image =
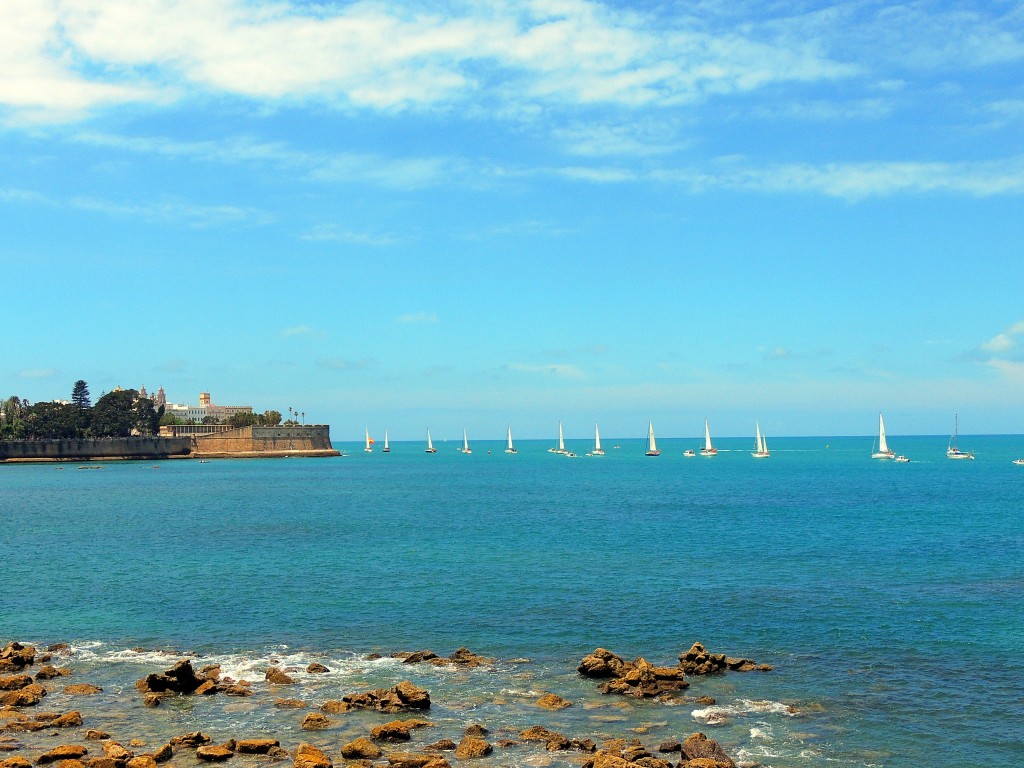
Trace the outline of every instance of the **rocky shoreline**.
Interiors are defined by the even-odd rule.
[[[698,732],[646,744],[634,734],[620,735],[564,734],[539,723],[525,729],[498,722],[472,722],[456,731],[431,734],[430,742],[415,749],[404,749],[421,729],[435,728],[428,717],[432,704],[430,691],[406,679],[388,688],[361,689],[320,703],[317,711],[303,714],[297,728],[302,732],[258,737],[239,732],[217,742],[202,729],[178,734],[157,745],[132,732],[115,733],[91,726],[88,700],[103,689],[88,681],[69,682],[79,672],[68,664],[74,655],[67,644],[50,645],[42,652],[31,646],[11,641],[0,652],[0,756],[0,768],[24,768],[54,764],[59,768],[151,768],[231,761],[252,765],[291,762],[292,768],[452,768],[453,763],[475,760],[500,764],[546,765],[554,758],[586,768],[734,768],[737,764],[717,742]],[[309,702],[280,695],[296,684],[296,674],[323,675],[332,671],[318,661],[298,669],[272,664],[265,669],[262,680],[233,679],[214,664],[195,669],[186,657],[165,670],[152,672],[135,681],[135,691],[123,692],[123,708],[138,712],[159,708],[185,697],[225,696],[254,701],[245,708],[257,716],[261,706],[281,710],[308,708]],[[600,681],[600,694],[644,700],[715,704],[709,697],[686,697],[690,677],[770,670],[770,666],[707,651],[701,643],[694,643],[673,667],[654,666],[641,657],[630,662],[601,647],[581,660],[576,670],[582,678]],[[403,665],[427,664],[467,673],[495,662],[463,647],[445,658],[426,650],[392,655]],[[329,738],[329,730],[357,711],[399,717],[370,725],[363,733],[348,733],[342,738]],[[538,696],[533,704],[540,711],[557,712],[577,704],[550,691]],[[63,712],[39,711],[51,692],[83,701],[83,706]]]

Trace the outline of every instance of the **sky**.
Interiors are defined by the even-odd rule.
[[[307,422],[329,423],[337,441],[388,431],[392,440],[444,435],[501,438],[508,423],[519,437],[584,436],[600,421],[603,436],[642,438],[651,419],[661,437],[699,435],[706,417],[717,435],[752,435],[755,418],[768,435],[871,434],[884,411],[888,434],[948,434],[958,413],[961,434],[1024,433],[1024,2],[746,2],[739,0],[596,2],[581,0],[309,3],[289,0],[5,0],[0,43],[0,257],[6,332],[0,362],[0,397],[68,398],[75,380],[86,379],[94,398],[116,387],[163,387],[172,402],[195,403],[203,390],[218,404],[302,412]]]

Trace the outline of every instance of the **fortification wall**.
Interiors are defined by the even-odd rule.
[[[295,426],[261,427],[248,427],[231,430],[211,435],[197,436],[195,440],[195,450],[197,455],[231,454],[274,454],[298,452],[325,452],[331,455],[336,454],[330,443],[329,425],[301,425]]]
[[[102,459],[148,459],[190,455],[192,451],[192,440],[188,438],[174,438],[143,436],[136,437],[0,441],[0,461],[74,461]]]

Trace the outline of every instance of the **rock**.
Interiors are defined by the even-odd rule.
[[[24,747],[21,743],[10,737],[0,737],[0,751],[15,751]]]
[[[269,667],[265,675],[265,679],[272,684],[277,685],[295,684],[295,680],[278,667]]]
[[[378,741],[407,741],[411,738],[410,727],[403,721],[392,721],[387,723],[376,726],[371,730],[371,738]]]
[[[25,758],[20,756],[14,756],[0,761],[0,768],[31,768],[31,762]]]
[[[657,748],[657,751],[661,753],[669,753],[681,751],[682,744],[677,740],[670,740],[661,743]]]
[[[126,768],[127,762],[124,760],[119,761],[113,758],[105,756],[91,758],[88,762],[89,768]]]
[[[486,756],[492,752],[492,746],[486,740],[471,736],[465,736],[458,746],[455,752],[456,759],[471,759]]]
[[[700,642],[695,642],[688,651],[680,654],[679,659],[679,668],[687,674],[701,675],[722,672],[726,670],[743,671],[749,671],[757,668],[756,662],[748,659],[728,657],[724,654],[715,654],[708,652]]]
[[[520,733],[520,738],[526,741],[544,741],[548,751],[566,750],[572,745],[568,738],[561,734],[541,726],[534,726],[521,732]]]
[[[395,654],[395,658],[401,658],[404,664],[409,664],[420,663],[425,661],[429,661],[438,658],[434,652],[429,650],[424,650],[415,652]]]
[[[593,653],[583,658],[577,668],[578,672],[585,676],[594,678],[611,677],[619,676],[623,671],[626,662],[614,653],[602,648],[597,648]]]
[[[436,760],[444,760],[438,755],[430,755],[414,753],[390,753],[387,757],[389,764],[394,768],[425,768],[425,766],[434,764]]]
[[[210,744],[211,738],[201,732],[191,732],[178,736],[172,737],[170,740],[171,747],[195,748],[199,746]]]
[[[129,746],[136,748],[144,747],[146,743],[143,739],[134,738],[129,740]]]
[[[449,662],[459,665],[470,667],[478,667],[487,664],[493,663],[493,659],[487,658],[474,653],[467,648],[461,647],[448,657]]]
[[[92,695],[100,692],[104,689],[91,684],[84,683],[69,685],[64,688],[64,693],[71,695]]]
[[[83,745],[62,745],[40,755],[36,759],[36,763],[40,765],[47,764],[68,759],[79,759],[88,753],[88,749]]]
[[[322,664],[316,662],[312,662],[306,667],[306,672],[312,674],[320,674],[329,673],[330,669]]]
[[[380,689],[358,694],[350,694],[343,697],[343,701],[357,708],[371,709],[390,714],[417,709],[428,709],[430,705],[429,692],[405,681],[390,689]]]
[[[481,724],[477,723],[474,723],[467,726],[464,730],[464,735],[466,736],[481,737],[488,734],[489,730]]]
[[[274,702],[274,706],[278,708],[289,709],[303,709],[307,708],[307,703],[299,699],[277,698]]]
[[[438,751],[449,751],[457,749],[457,744],[450,739],[442,739],[424,747],[425,750]]]
[[[241,754],[269,754],[272,749],[280,745],[278,739],[246,739],[237,741],[235,747],[235,751]]]
[[[211,745],[205,745],[197,748],[196,753],[196,757],[201,760],[207,762],[222,762],[234,756],[234,752],[226,747]]]
[[[116,741],[109,740],[103,743],[102,748],[105,756],[117,760],[125,761],[134,756],[132,752]]]
[[[220,683],[220,690],[227,695],[236,696],[252,696],[252,690],[248,686],[239,684],[228,684]]]
[[[165,743],[154,751],[152,756],[156,763],[161,763],[170,760],[173,756],[173,749],[170,743]]]
[[[198,686],[192,693],[196,695],[211,695],[217,693],[219,689],[218,684],[213,680],[207,679]]]
[[[143,693],[162,693],[166,692],[184,694],[191,694],[206,681],[205,677],[196,675],[188,658],[178,662],[170,669],[158,674],[151,674],[136,682],[136,688]]]
[[[50,727],[64,728],[65,727],[77,727],[81,726],[83,722],[80,711],[71,711],[56,718],[49,723]]]
[[[551,692],[540,697],[534,704],[542,709],[553,710],[560,710],[572,706],[572,702],[564,699]]]
[[[52,679],[65,676],[69,676],[72,674],[70,669],[64,668],[58,668],[51,665],[47,665],[42,667],[36,672],[35,677],[36,681],[41,680]]]
[[[300,726],[302,730],[318,730],[327,728],[333,725],[333,721],[324,714],[316,712],[306,714],[302,720]]]
[[[348,759],[361,759],[374,760],[378,758],[382,755],[382,750],[370,740],[364,737],[360,737],[351,742],[342,746],[341,751],[342,756]]]
[[[324,752],[310,744],[303,743],[297,748],[293,764],[293,768],[332,768],[332,763],[330,759]]]
[[[735,764],[717,742],[708,738],[704,733],[695,733],[688,737],[681,746],[682,756],[687,760],[691,761],[701,759],[714,760],[716,768],[735,768]]]
[[[17,690],[10,691],[0,694],[0,705],[19,707],[33,706],[39,703],[46,694],[46,689],[37,683],[32,683]]]
[[[56,768],[86,768],[85,764],[81,760],[75,759],[66,759],[60,761],[56,764]]]
[[[0,650],[0,670],[7,669],[18,669],[33,665],[35,661],[36,649],[32,646],[26,646],[13,640]]]
[[[353,706],[347,702],[339,700],[329,700],[320,705],[320,710],[328,714],[340,714],[352,710]]]
[[[6,691],[19,690],[33,683],[33,679],[31,676],[23,674],[8,676],[0,676],[0,690]]]
[[[143,697],[143,704],[147,707],[153,708],[159,706],[162,701],[162,695],[157,693],[146,693]]]
[[[96,729],[90,729],[84,732],[84,738],[90,740],[105,740],[111,738],[111,734],[105,731]]]
[[[133,757],[127,761],[127,768],[156,768],[157,763],[153,755],[140,755]]]

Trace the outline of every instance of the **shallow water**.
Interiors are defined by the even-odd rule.
[[[945,437],[894,437],[891,444],[914,461],[903,465],[869,460],[870,438],[774,439],[770,460],[751,459],[749,440],[721,440],[715,459],[682,457],[693,441],[659,440],[662,457],[646,459],[639,441],[623,441],[606,456],[567,458],[546,453],[547,443],[522,442],[518,456],[505,456],[502,443],[474,443],[474,454],[463,457],[450,442],[427,456],[419,443],[394,443],[392,454],[365,454],[355,445],[344,458],[198,462],[108,463],[88,472],[71,465],[0,465],[0,573],[5,584],[0,635],[25,641],[73,643],[76,677],[105,687],[88,705],[96,714],[156,738],[200,727],[226,738],[255,732],[296,735],[300,713],[274,709],[261,674],[272,656],[302,667],[316,659],[332,667],[329,676],[303,676],[293,695],[312,703],[407,678],[431,690],[433,728],[415,735],[424,743],[457,736],[473,720],[513,728],[542,723],[573,737],[635,736],[652,746],[702,729],[740,759],[772,766],[1012,765],[1023,761],[1024,681],[1024,469],[1009,462],[1024,452],[1024,437],[960,438],[978,460],[956,463],[944,459]],[[574,672],[580,658],[598,646],[668,665],[696,639],[714,650],[773,664],[775,672],[736,674],[694,680],[688,695],[713,695],[716,707],[612,700]],[[197,666],[215,661],[257,682],[257,697],[180,699],[157,711],[143,710],[131,683],[187,651],[198,652]],[[366,653],[430,648],[445,656],[461,645],[500,661],[472,672],[362,660]],[[347,718],[323,738],[363,733],[380,715]],[[559,713],[541,712],[531,702],[545,690],[575,701]],[[537,751],[516,748],[490,758],[496,764],[535,764]],[[136,646],[173,652],[168,656],[127,652]],[[59,690],[45,708],[60,710]]]

